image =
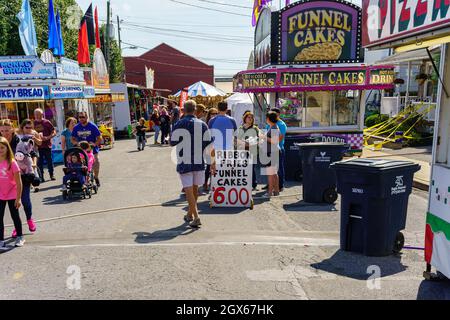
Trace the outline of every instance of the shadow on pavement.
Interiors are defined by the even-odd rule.
[[[63,200],[62,195],[58,195],[60,196],[47,197],[43,199],[42,203],[45,205],[54,205],[69,204],[71,203],[84,201],[84,199],[78,198],[74,198],[70,200]],[[89,201],[91,199],[86,199],[86,201]]]
[[[211,208],[210,206],[210,202],[208,201],[203,201],[198,204],[199,214],[204,215],[237,215],[249,209],[247,208]]]
[[[288,204],[283,205],[283,209],[286,211],[291,211],[302,212],[300,211],[309,212],[337,212],[338,210],[334,204],[330,205],[326,204],[318,204],[308,203],[302,200],[296,203]]]
[[[407,270],[407,267],[401,263],[401,256],[373,257],[369,257],[359,254],[339,250],[330,258],[318,263],[312,264],[311,267],[341,276],[358,280],[368,280],[375,272],[369,267],[374,266],[379,267],[381,272],[381,278],[401,273]]]
[[[438,281],[440,282],[434,281],[430,281],[424,280],[421,284],[419,288],[417,296],[417,300],[450,300],[450,280]]]
[[[136,232],[132,234],[136,236],[135,241],[137,243],[143,244],[159,242],[168,241],[176,238],[180,236],[185,236],[193,233],[199,229],[190,228],[188,223],[183,223],[182,225],[169,229],[156,231],[152,233],[144,232]]]
[[[43,192],[53,190],[57,190],[61,189],[61,187],[63,186],[59,185],[44,187],[43,189],[42,184],[39,188],[39,192]]]

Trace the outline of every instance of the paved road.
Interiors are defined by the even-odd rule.
[[[283,197],[269,202],[258,201],[255,210],[210,210],[206,196],[201,197],[201,213],[204,226],[198,231],[189,229],[182,221],[187,206],[179,195],[180,185],[171,160],[171,149],[167,147],[151,147],[142,152],[134,151],[134,141],[119,141],[114,149],[101,153],[103,184],[99,195],[90,200],[63,202],[56,183],[46,183],[39,194],[33,194],[36,218],[40,220],[55,219],[38,223],[38,232],[34,235],[26,235],[27,246],[0,255],[2,270],[0,274],[0,299],[261,299],[450,299],[450,286],[446,284],[427,283],[421,278],[424,269],[423,250],[405,250],[402,255],[383,258],[370,258],[339,251],[339,203],[335,206],[311,206],[300,201],[301,186],[292,185],[284,193]],[[407,244],[414,247],[423,246],[427,194],[416,190],[411,197],[406,233]],[[378,266],[381,273],[381,282],[367,280],[372,266]]]

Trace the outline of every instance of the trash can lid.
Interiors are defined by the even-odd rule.
[[[344,143],[330,142],[316,142],[312,143],[299,143],[295,145],[302,147],[300,148],[308,148],[327,147],[337,147],[341,148],[345,147],[347,148],[351,147],[349,145]]]
[[[413,162],[408,161],[385,159],[368,159],[356,158],[352,159],[346,160],[332,164],[332,167],[350,169],[359,169],[379,171],[385,170],[407,168],[416,168],[416,170],[420,170],[420,165]]]

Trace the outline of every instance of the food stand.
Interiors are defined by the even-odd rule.
[[[234,78],[234,92],[255,93],[256,108],[255,112],[261,123],[265,123],[264,115],[269,108],[278,107],[282,113],[282,118],[288,126],[288,138],[297,143],[308,142],[312,139],[327,142],[343,142],[349,144],[351,153],[361,153],[363,145],[365,90],[384,90],[393,88],[394,75],[392,66],[368,66],[363,63],[363,51],[361,47],[361,8],[345,1],[298,1],[277,12],[271,12],[270,8],[263,9],[255,31],[255,69],[240,72]]]
[[[79,111],[87,111],[87,98],[92,90],[85,84],[81,70],[77,62],[63,57],[58,64],[49,51],[44,51],[42,59],[36,56],[8,56],[0,57],[0,118],[6,118],[12,120],[14,126],[18,127],[25,118],[34,119],[34,110],[38,108],[44,109],[44,117],[53,123],[57,131],[57,135],[53,140],[53,150],[54,162],[62,162],[60,133],[65,129],[65,118]]]
[[[405,5],[398,7],[400,15],[394,15],[396,9],[393,2],[386,2],[381,8],[379,0],[363,0],[364,45],[370,49],[389,48],[395,48],[396,53],[405,52],[425,48],[433,64],[433,68],[439,79],[438,97],[434,135],[432,168],[429,201],[426,223],[425,248],[425,258],[427,266],[423,276],[427,279],[450,278],[450,137],[450,63],[450,11],[448,2],[437,2],[441,5],[433,5],[434,1],[426,1],[410,0],[408,9]],[[431,56],[430,48],[440,44],[440,67],[435,63]],[[438,274],[431,274],[432,267],[436,268]],[[415,12],[414,19],[411,12]]]

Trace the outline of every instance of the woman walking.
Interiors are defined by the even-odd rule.
[[[237,141],[238,149],[250,151],[253,159],[252,168],[253,173],[252,176],[252,188],[255,190],[257,187],[256,166],[258,159],[258,147],[260,132],[259,128],[255,124],[255,120],[254,116],[252,112],[249,111],[244,114],[243,119],[243,125],[238,129],[237,134]]]
[[[13,152],[6,138],[0,136],[0,249],[5,250],[6,245],[4,239],[4,216],[7,204],[9,208],[11,217],[14,223],[16,230],[17,237],[15,245],[18,247],[22,247],[25,242],[22,231],[22,224],[18,210],[21,206],[22,185],[19,166],[15,160]]]
[[[37,228],[33,218],[32,206],[31,197],[31,192],[32,182],[30,177],[21,172],[21,178],[23,190],[22,189],[21,200],[23,205],[27,220],[28,227],[30,232],[36,232]],[[19,133],[18,131],[18,136],[20,140],[25,139],[32,139],[35,144],[35,151],[30,154],[33,163],[32,165],[35,172],[37,169],[37,155],[36,150],[42,143],[40,135],[33,128],[33,123],[30,119],[26,119],[21,123]],[[12,234],[12,238],[16,238],[18,235],[17,229],[15,229]],[[36,186],[35,190],[37,193],[39,189]]]
[[[63,156],[65,152],[70,149],[73,148],[72,139],[71,141],[72,133],[72,132],[77,122],[76,118],[70,117],[66,120],[65,126],[66,124],[66,128],[62,131],[61,135],[62,149]]]
[[[11,121],[8,119],[2,119],[4,120],[0,120],[0,136],[5,137],[8,142],[9,143],[14,154],[15,154],[17,145],[20,141],[20,140],[16,134]]]
[[[278,118],[278,114],[272,111],[267,113],[266,117],[266,121],[269,127],[269,128],[266,134],[259,137],[263,140],[262,147],[261,147],[263,154],[264,158],[260,159],[263,161],[262,165],[264,174],[268,177],[268,190],[264,197],[270,199],[271,196],[279,196],[280,191],[279,188],[279,182],[278,173],[280,146],[279,148],[280,135],[280,131],[277,125]]]
[[[153,112],[150,119],[153,123],[153,128],[155,132],[154,139],[154,144],[156,145],[160,144],[158,141],[159,136],[161,129],[160,115],[158,110],[156,107],[153,111]]]
[[[161,136],[161,143],[162,145],[166,144],[169,145],[169,137],[171,125],[171,122],[170,117],[166,108],[164,106],[161,111],[160,119],[161,131],[162,135]]]

